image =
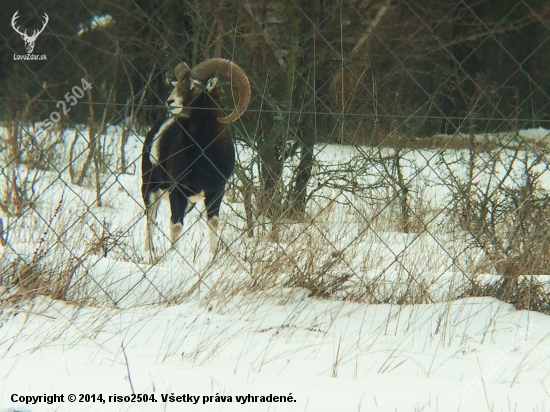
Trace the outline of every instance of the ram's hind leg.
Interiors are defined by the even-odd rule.
[[[146,222],[145,244],[143,248],[147,251],[154,249],[153,245],[152,240],[154,233],[156,224],[155,222],[158,209],[163,192],[159,189],[144,195],[145,206]]]
[[[213,255],[215,255],[217,251],[219,242],[218,231],[218,220],[220,208],[224,193],[224,190],[223,190],[216,194],[207,194],[205,197],[205,202],[207,213],[207,220],[209,228],[210,228],[209,233],[210,250]]]
[[[171,191],[169,196],[170,200],[171,211],[170,234],[170,239],[172,244],[172,248],[175,249],[177,246],[178,241],[182,234],[183,230],[183,224],[185,215],[189,209],[189,203],[186,197],[180,189],[176,188]]]

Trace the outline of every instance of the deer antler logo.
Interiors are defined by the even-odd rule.
[[[49,20],[49,16],[45,13],[43,17],[44,18],[43,27],[39,30],[35,30],[31,36],[28,36],[26,32],[21,32],[17,26],[16,28],[16,21],[18,17],[18,11],[16,11],[12,18],[11,23],[13,28],[17,33],[21,35],[25,43],[25,47],[28,54],[32,53],[35,45],[35,42],[39,34],[43,31],[47,24]]]

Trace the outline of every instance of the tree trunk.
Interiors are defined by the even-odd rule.
[[[281,216],[283,196],[282,183],[283,164],[286,157],[286,138],[288,131],[287,126],[289,122],[278,116],[271,114],[270,126],[267,130],[266,137],[259,151],[261,166],[263,190],[261,202],[261,212],[272,220],[273,231],[276,231],[277,222]],[[289,45],[286,64],[284,68],[284,75],[281,83],[283,107],[289,107],[287,116],[291,116],[292,102],[298,57],[300,34],[299,10],[294,0],[284,0],[284,6],[285,12],[289,20]],[[283,116],[285,111],[280,111]]]
[[[305,213],[307,204],[307,186],[312,174],[312,171],[314,159],[313,154],[315,139],[315,128],[313,115],[307,115],[303,125],[303,133],[300,146],[301,147],[300,162],[297,168],[293,189],[291,193],[290,203],[292,206],[292,213],[302,214]]]

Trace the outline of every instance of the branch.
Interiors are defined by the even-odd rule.
[[[122,352],[124,356],[127,370],[129,383],[132,391],[132,394],[135,394],[134,388],[132,383],[130,370],[129,367],[128,359],[125,351],[123,342],[121,342],[121,346]]]
[[[357,53],[361,47],[368,39],[388,9],[391,3],[391,0],[385,0],[385,2],[380,8],[377,13],[375,17],[370,23],[365,32],[357,42],[351,52],[349,57],[351,57]]]
[[[286,64],[284,58],[284,53],[275,43],[268,34],[263,28],[261,23],[255,15],[252,8],[247,0],[243,0],[243,5],[245,9],[257,23],[260,31],[265,40],[268,45],[272,50],[274,54],[276,59],[281,67],[284,69],[286,68]]]

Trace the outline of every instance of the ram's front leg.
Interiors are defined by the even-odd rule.
[[[219,244],[218,227],[219,222],[218,221],[220,208],[224,194],[224,188],[220,192],[213,194],[207,194],[205,197],[205,202],[207,213],[207,220],[209,228],[209,232],[210,250],[213,256],[215,255],[218,249]]]
[[[171,213],[170,232],[171,248],[176,249],[179,240],[182,234],[183,230],[184,217],[187,211],[189,204],[187,197],[183,193],[180,188],[176,188],[171,191],[169,197],[170,201]]]

